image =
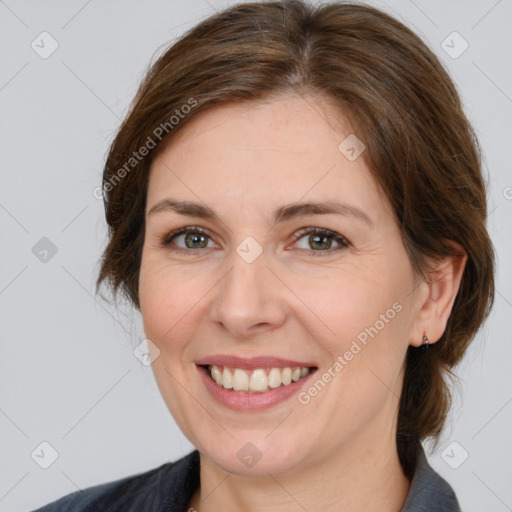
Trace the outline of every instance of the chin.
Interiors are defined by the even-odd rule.
[[[269,473],[274,476],[285,473],[291,472],[298,467],[303,467],[306,458],[304,443],[299,440],[293,444],[285,445],[279,440],[264,439],[269,434],[261,434],[260,439],[256,438],[250,435],[229,441],[227,445],[218,443],[212,447],[197,447],[201,454],[211,459],[214,463],[227,472],[242,476],[253,477],[267,477]],[[301,452],[296,449],[300,446]]]

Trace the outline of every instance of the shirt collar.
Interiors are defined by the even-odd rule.
[[[416,465],[412,476],[410,489],[401,512],[461,512],[457,498],[451,486],[437,473],[433,469],[428,462],[424,449],[420,443],[417,452]],[[195,450],[172,465],[173,478],[168,480],[168,484],[173,483],[167,488],[181,490],[169,497],[168,510],[185,510],[198,487],[200,482],[200,458],[198,450]]]
[[[424,450],[421,444],[419,444],[415,470],[411,480],[411,484],[408,495],[401,512],[461,512],[457,498],[452,488],[429,464]]]

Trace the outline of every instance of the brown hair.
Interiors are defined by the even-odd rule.
[[[393,207],[415,275],[426,279],[430,260],[455,253],[448,241],[456,241],[469,255],[455,302],[442,338],[425,351],[409,346],[403,388],[399,406],[397,441],[399,456],[407,474],[420,440],[430,436],[438,440],[452,400],[446,380],[490,311],[494,298],[494,252],[486,227],[486,186],[481,175],[481,152],[477,138],[464,113],[456,88],[438,59],[419,37],[397,20],[375,8],[354,3],[331,3],[313,7],[299,0],[237,4],[200,22],[169,47],[151,66],[110,149],[103,173],[104,204],[110,239],[102,257],[96,292],[105,279],[116,296],[119,290],[139,309],[138,282],[145,227],[144,217],[150,163],[180,129],[198,114],[221,104],[269,98],[288,91],[318,93],[332,98],[344,111],[367,148],[362,157]]]

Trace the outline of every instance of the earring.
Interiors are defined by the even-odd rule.
[[[429,343],[428,336],[427,338],[426,333],[424,333],[423,338],[423,344],[421,346],[422,351],[426,351],[428,349]]]

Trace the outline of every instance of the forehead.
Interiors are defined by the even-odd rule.
[[[350,161],[339,148],[340,143],[353,132],[341,109],[323,97],[309,95],[289,94],[269,100],[224,105],[199,114],[177,133],[166,149],[160,153],[152,164],[148,190],[148,206],[170,194],[191,200],[199,199],[221,205],[231,201],[237,204],[275,205],[301,200],[330,200],[351,199],[361,207],[375,212],[376,188],[362,157]]]

